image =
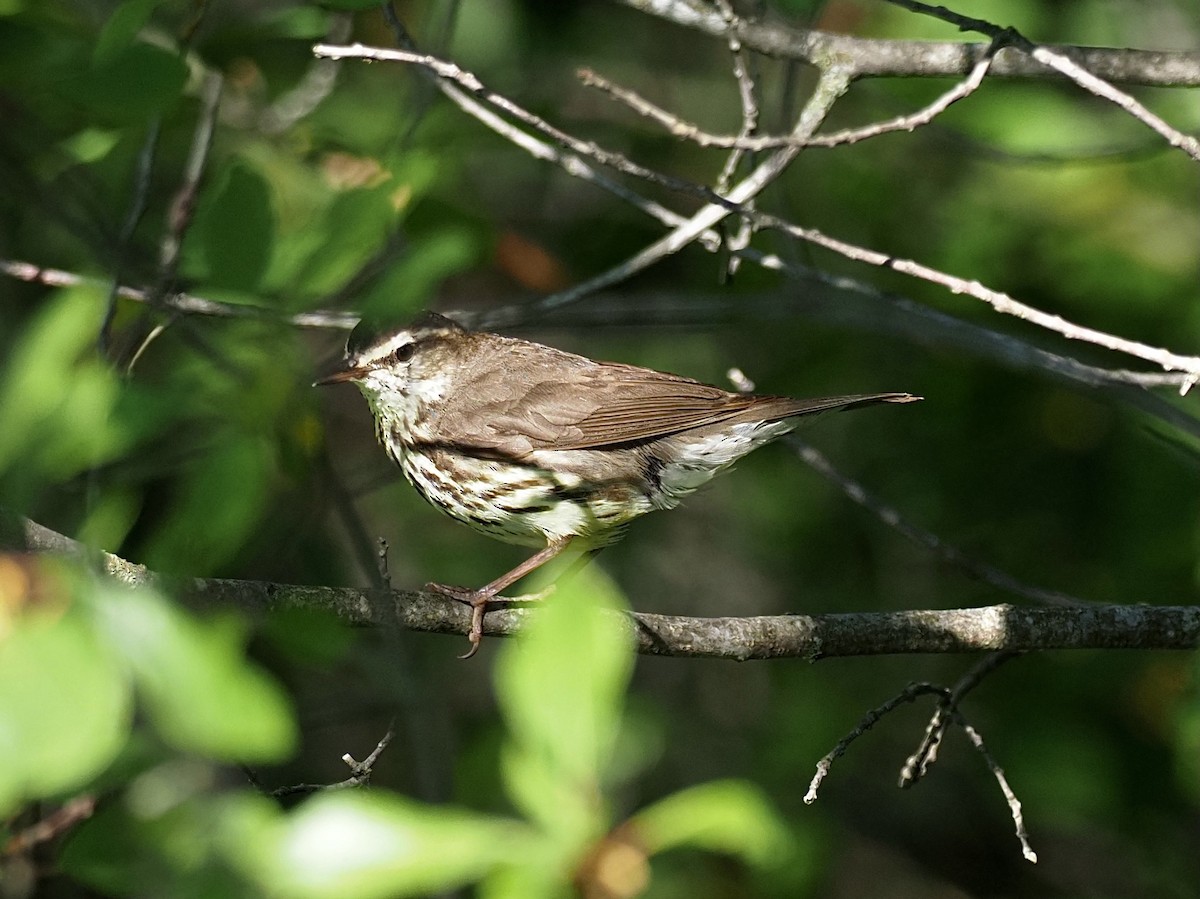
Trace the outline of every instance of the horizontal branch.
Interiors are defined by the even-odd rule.
[[[803,61],[816,65],[833,58],[851,69],[854,77],[962,77],[987,53],[988,44],[976,42],[871,39],[736,18],[732,26],[714,8],[688,0],[618,0],[626,6],[723,40],[731,28],[744,47],[771,57]],[[1200,52],[1045,45],[1102,79],[1120,84],[1178,87],[1200,86]],[[990,76],[1025,78],[1061,77],[1053,68],[1013,47],[999,52],[991,69]]]
[[[225,318],[277,321],[297,327],[349,331],[358,322],[358,316],[351,313],[327,310],[293,313],[283,313],[265,306],[228,303],[180,292],[166,294],[156,300],[160,306],[179,312]],[[23,261],[0,258],[0,273],[23,281],[52,287],[69,288],[82,286],[103,289],[108,282],[71,272]],[[150,291],[121,284],[115,286],[115,297],[148,304],[152,299]]]
[[[1083,608],[1028,608],[1006,604],[969,609],[707,618],[631,613],[629,629],[639,654],[734,659],[803,658],[809,660],[848,656],[1072,649],[1194,649],[1200,646],[1200,606],[1090,606]],[[285,609],[324,610],[356,626],[397,626],[416,631],[465,635],[469,627],[470,610],[439,595],[416,591],[380,591],[222,579],[169,579],[107,552],[96,556],[104,572],[129,585],[156,584],[185,599],[208,606],[233,607],[252,614]],[[82,545],[37,523],[6,514],[0,518],[0,547],[83,556],[87,552]],[[506,637],[520,631],[536,608],[502,608],[487,614],[485,634]]]

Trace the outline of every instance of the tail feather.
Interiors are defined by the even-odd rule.
[[[911,393],[889,393],[865,394],[805,399],[772,398],[754,411],[768,420],[774,420],[811,415],[832,411],[841,411],[884,403],[910,403],[924,399]]]

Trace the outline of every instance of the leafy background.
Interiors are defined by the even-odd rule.
[[[479,659],[460,664],[452,638],[347,630],[328,617],[293,613],[256,621],[184,611],[166,591],[130,597],[75,569],[5,559],[0,659],[0,763],[7,838],[80,791],[101,797],[95,817],[32,855],[6,855],[5,894],[368,895],[435,891],[482,879],[487,895],[543,895],[605,883],[597,859],[633,858],[616,885],[670,895],[1200,895],[1200,721],[1194,656],[1162,653],[1057,653],[1009,662],[966,707],[1021,798],[1040,864],[1022,862],[1002,797],[967,741],[953,734],[928,781],[902,794],[893,785],[929,711],[919,706],[894,714],[836,764],[815,806],[801,803],[815,763],[867,711],[913,680],[954,681],[971,663],[951,656],[747,664],[612,657],[585,596],[665,613],[708,615],[972,606],[1011,599],[959,573],[873,519],[778,445],[756,454],[677,513],[641,521],[522,652],[489,640]],[[366,405],[352,389],[310,390],[314,373],[340,353],[341,332],[300,330],[277,316],[327,307],[402,316],[422,308],[485,310],[537,297],[611,266],[661,234],[631,209],[500,141],[400,66],[316,64],[310,46],[331,37],[393,45],[379,10],[296,4],[4,1],[0,19],[0,254],[96,279],[68,289],[0,280],[0,505],[164,573],[363,586],[372,581],[374,537],[388,539],[393,584],[483,583],[521,558],[431,512],[375,446]],[[765,391],[798,395],[898,389],[925,395],[925,404],[825,419],[805,434],[849,474],[952,544],[1029,582],[1103,602],[1194,603],[1200,540],[1195,442],[1119,402],[997,363],[747,265],[722,285],[718,259],[691,247],[617,289],[519,332],[566,348],[721,382],[738,365]],[[765,200],[772,210],[826,232],[972,278],[1074,320],[1187,352],[1200,337],[1197,170],[1116,111],[1059,82],[997,81],[920,131],[804,154]],[[414,36],[561,127],[683,177],[712,180],[723,160],[676,141],[576,82],[586,65],[717,131],[736,131],[739,112],[724,46],[612,3],[471,2],[398,5]],[[1195,47],[1198,27],[1187,3],[979,3],[962,11],[1015,24],[1038,41],[1170,49]],[[225,78],[210,154],[178,260],[178,288],[278,314],[237,320],[168,314],[120,301],[107,355],[97,353],[109,281],[154,286],[202,108],[205,70]],[[925,286],[765,234],[755,240],[788,258],[873,282],[962,318],[1098,362],[1118,364]],[[948,39],[952,30],[881,3],[770,4],[791,20],[864,36]],[[364,757],[396,718],[370,793],[275,803],[257,794],[234,763],[248,763],[267,787],[344,779],[343,753]],[[830,125],[864,122],[916,108],[948,85],[891,79],[855,85]],[[786,128],[811,75],[760,59],[765,122]],[[1194,92],[1143,89],[1137,93],[1175,122],[1194,122]],[[625,856],[607,828],[635,816],[643,843]],[[130,366],[131,350],[164,325]],[[141,189],[145,212],[126,228]],[[574,708],[583,724],[555,727]]]

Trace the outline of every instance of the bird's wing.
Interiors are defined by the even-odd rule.
[[[517,456],[536,450],[591,449],[648,440],[722,422],[742,420],[767,421],[879,402],[908,401],[908,394],[874,394],[799,400],[782,397],[738,394],[682,377],[617,363],[588,362],[568,369],[554,368],[551,377],[542,378],[536,369],[502,398],[484,402],[454,404],[471,418],[472,443]]]

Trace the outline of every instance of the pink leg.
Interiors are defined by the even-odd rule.
[[[427,588],[469,605],[473,609],[468,637],[472,647],[460,659],[471,658],[478,651],[483,635],[483,619],[489,603],[511,601],[496,595],[506,588],[556,557],[570,544],[572,537],[551,542],[544,548],[514,568],[483,587],[474,590],[430,583]],[[542,598],[542,594],[532,598]]]

